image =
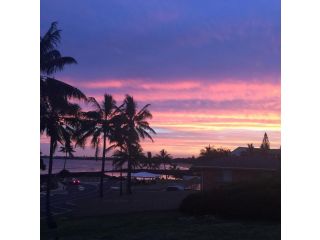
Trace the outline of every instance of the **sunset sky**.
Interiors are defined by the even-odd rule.
[[[209,144],[232,149],[252,142],[257,148],[262,140],[264,132],[267,132],[272,148],[280,148],[281,101],[280,66],[280,0],[134,0],[76,0],[72,1],[60,0],[49,1],[41,0],[41,36],[50,26],[51,22],[58,21],[58,26],[62,31],[61,54],[74,57],[79,64],[67,66],[64,71],[55,75],[57,79],[67,82],[79,88],[88,96],[101,100],[104,93],[112,94],[120,105],[125,94],[130,94],[137,100],[140,107],[150,102],[153,118],[150,123],[157,133],[154,137],[154,143],[145,140],[142,145],[145,151],[157,152],[163,148],[176,157],[198,155],[201,148]],[[41,136],[41,151],[48,155],[48,140]],[[88,147],[84,150],[77,150],[77,155],[89,155],[94,152]]]

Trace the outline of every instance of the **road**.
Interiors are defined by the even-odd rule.
[[[72,211],[74,206],[73,201],[77,200],[97,197],[99,193],[98,190],[98,182],[94,182],[92,183],[82,183],[79,185],[68,185],[65,191],[61,191],[58,193],[53,193],[51,196],[51,209],[53,215],[58,215],[66,213]],[[46,201],[46,196],[41,194],[40,199],[40,217],[45,218],[46,211],[45,207]],[[110,191],[110,187],[117,183],[113,180],[107,180],[104,184],[104,189],[105,193]]]

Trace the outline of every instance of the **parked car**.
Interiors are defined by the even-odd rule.
[[[79,185],[80,184],[80,180],[76,178],[72,178],[70,183],[73,185]]]
[[[171,185],[173,186],[168,186],[166,189],[166,191],[184,191],[184,187],[179,185]]]

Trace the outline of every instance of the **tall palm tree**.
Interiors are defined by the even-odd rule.
[[[150,104],[145,105],[141,110],[138,110],[137,104],[131,95],[126,95],[123,105],[122,110],[122,121],[123,123],[121,128],[122,130],[122,134],[123,139],[122,140],[126,146],[128,150],[128,164],[127,185],[126,190],[127,194],[132,194],[131,187],[131,174],[133,165],[132,164],[134,160],[133,155],[135,145],[139,143],[141,139],[149,138],[152,142],[153,140],[150,134],[156,134],[156,132],[149,126],[148,119],[152,119],[152,115],[148,108]]]
[[[78,111],[81,110],[79,106],[73,103],[68,103],[63,109],[60,103],[56,105],[55,103],[55,99],[49,99],[51,100],[46,102],[47,106],[45,110],[45,114],[42,115],[41,118],[40,130],[41,134],[46,134],[50,141],[50,147],[49,162],[47,180],[46,204],[47,218],[49,226],[50,227],[55,225],[51,225],[52,222],[50,204],[50,191],[52,171],[53,160],[53,156],[57,147],[57,143],[64,144],[70,141],[74,133],[74,128],[77,124],[76,116]],[[60,102],[59,97],[56,101]]]
[[[40,37],[40,113],[41,117],[47,114],[48,108],[53,107],[49,104],[54,104],[54,107],[63,109],[70,104],[68,100],[74,98],[82,100],[86,100],[86,96],[78,89],[70,85],[56,79],[51,76],[56,72],[62,71],[66,65],[71,64],[75,64],[77,63],[75,59],[71,57],[67,56],[62,56],[57,47],[60,42],[61,38],[60,34],[61,30],[57,29],[57,22],[53,22],[48,30],[43,37]]]
[[[77,62],[71,57],[62,57],[60,53],[56,48],[60,41],[60,30],[57,29],[57,23],[52,23],[52,25],[44,36],[40,38],[40,133],[48,136],[50,140],[50,152],[47,181],[46,204],[47,220],[49,227],[54,227],[55,225],[52,219],[50,205],[50,191],[52,172],[53,156],[58,143],[63,144],[71,139],[73,132],[73,128],[76,124],[77,120],[76,117],[80,109],[79,105],[70,102],[71,99],[79,99],[86,100],[86,96],[78,89],[70,85],[55,79],[50,76],[54,73],[63,69],[65,65],[75,63]]]
[[[170,154],[168,154],[168,152],[166,150],[162,149],[159,154],[156,155],[156,157],[159,161],[159,162],[163,164],[164,171],[165,169],[166,171],[166,164],[169,164],[171,162],[172,158]],[[166,175],[166,180],[168,177],[168,175]]]
[[[43,37],[40,37],[40,69],[41,73],[49,76],[54,73],[58,71],[62,71],[66,64],[73,64],[77,63],[75,59],[71,57],[67,56],[62,56],[60,52],[55,48],[59,45],[61,38],[61,34],[60,36],[61,30],[57,28],[57,22],[53,22],[48,30]]]
[[[110,143],[113,142],[113,138],[112,138],[115,133],[116,126],[119,119],[119,115],[120,109],[116,106],[116,102],[111,95],[105,94],[104,99],[100,105],[94,98],[90,98],[89,100],[93,105],[95,109],[93,111],[89,111],[82,114],[83,119],[79,131],[77,132],[78,138],[77,142],[80,146],[84,147],[86,142],[88,138],[91,138],[91,144],[96,150],[96,158],[100,147],[101,138],[103,142],[102,151],[102,160],[100,182],[100,197],[103,197],[103,184],[105,172],[105,165],[106,155],[107,151],[112,149],[115,145],[111,145],[108,149],[107,146],[107,139]]]
[[[75,156],[72,154],[75,152],[74,148],[70,142],[66,142],[62,147],[61,145],[59,152],[61,152],[65,153],[65,158],[63,170],[67,169],[66,168],[66,161],[68,156],[71,157]]]

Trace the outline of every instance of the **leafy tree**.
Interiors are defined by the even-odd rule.
[[[220,148],[214,149],[216,148],[212,147],[210,145],[206,147],[205,148],[200,150],[200,154],[199,159],[212,160],[214,159],[228,157],[230,154],[230,150],[228,149]]]
[[[209,158],[213,156],[214,156],[215,152],[215,151],[214,147],[211,147],[210,144],[209,145],[205,147],[206,148],[200,150],[200,158]]]

